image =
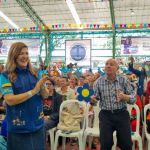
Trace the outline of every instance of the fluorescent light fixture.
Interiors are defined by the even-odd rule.
[[[1,17],[6,21],[12,26],[16,29],[17,29],[21,28],[17,25],[9,18],[1,11],[0,12],[0,17]]]
[[[74,19],[77,24],[81,24],[80,18],[79,17],[77,13],[73,3],[72,0],[66,0],[66,2],[71,12]]]

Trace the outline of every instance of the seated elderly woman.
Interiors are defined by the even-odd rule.
[[[61,87],[57,88],[57,92],[62,95],[63,95],[63,100],[67,100],[76,99],[76,95],[75,91],[68,86],[68,78],[64,77],[62,77],[61,79],[60,77],[59,83],[60,81],[60,86]]]

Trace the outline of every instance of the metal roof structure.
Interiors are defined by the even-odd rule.
[[[130,24],[135,23],[133,24],[139,23],[137,24],[144,23],[150,23],[150,0],[72,0],[80,19],[83,24],[89,23],[98,24],[112,24],[114,20],[116,24]],[[1,0],[0,3],[0,11],[1,11],[17,24],[20,28],[25,27],[31,27],[37,25],[58,24],[71,23],[75,23],[75,22],[71,13],[66,3],[66,0],[11,0]],[[6,22],[3,18],[0,17],[0,28],[12,28],[12,26]]]

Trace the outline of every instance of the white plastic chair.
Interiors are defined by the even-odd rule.
[[[63,147],[65,150],[65,141],[66,137],[76,137],[78,138],[79,146],[79,150],[83,150],[83,144],[82,146],[83,141],[82,140],[83,134],[85,127],[85,116],[87,109],[85,108],[87,108],[85,103],[84,102],[80,102],[76,100],[66,100],[68,101],[63,101],[60,107],[60,111],[59,122],[61,121],[61,113],[63,109],[63,108],[67,106],[68,107],[71,103],[71,105],[77,103],[78,103],[80,107],[82,107],[84,112],[82,113],[84,113],[84,117],[82,121],[82,125],[80,130],[75,132],[66,133],[59,129],[56,131],[55,138],[54,150],[57,150],[57,148],[59,136],[62,136],[63,138]]]
[[[144,129],[146,138],[148,143],[146,144],[148,144],[147,149],[150,150],[150,133],[148,133],[147,129],[146,118],[146,114],[149,108],[150,111],[150,104],[148,104],[144,106]]]
[[[127,109],[128,109],[130,116],[131,114],[132,109],[135,109],[136,111],[136,123],[137,121],[136,126],[136,132],[135,130],[134,134],[130,135],[132,136],[132,141],[137,141],[138,142],[139,150],[143,150],[142,143],[142,139],[139,132],[140,132],[140,112],[139,107],[135,104],[133,105],[127,105]],[[134,149],[134,148],[135,147],[131,148]],[[133,145],[134,147],[134,144]]]
[[[53,128],[48,130],[48,132],[50,136],[50,144],[51,150],[55,149],[54,148],[54,137],[56,129],[56,127]]]
[[[112,147],[112,150],[116,150],[117,142],[116,131],[114,131],[113,134],[113,141],[114,143]]]
[[[83,141],[83,149],[85,149],[86,142],[87,136],[95,137],[99,137],[100,133],[99,126],[99,116],[98,118],[100,109],[99,105],[99,101],[95,107],[94,105],[94,121],[92,127],[89,126],[89,117],[88,112],[87,110],[86,119],[86,128],[84,132]],[[91,142],[89,139],[89,147],[91,150]]]
[[[127,104],[127,109],[131,117],[131,113],[132,109],[135,109],[136,111],[136,122],[137,120],[136,127],[136,132],[135,130],[134,134],[131,135],[132,141],[137,141],[138,142],[139,150],[143,150],[142,143],[142,139],[139,132],[140,128],[140,112],[139,108],[136,104],[132,105]],[[114,143],[113,147],[111,148],[114,150],[116,149],[117,138],[116,137],[116,130],[113,135]],[[134,145],[135,147],[134,143],[132,149],[135,150],[135,149]]]

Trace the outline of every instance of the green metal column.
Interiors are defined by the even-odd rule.
[[[83,39],[84,35],[83,37],[83,33],[81,33],[81,39]]]
[[[46,25],[36,12],[32,7],[28,1],[26,0],[16,0],[16,1],[21,7],[30,18],[33,22],[35,25],[40,26],[46,26]]]
[[[49,47],[50,43],[49,42],[49,34],[51,33],[47,32],[45,34],[45,56],[46,54],[45,60],[45,64],[48,65],[49,65]]]
[[[113,42],[113,58],[115,58],[116,48],[116,32],[113,32],[113,40],[112,38]]]
[[[111,17],[112,26],[113,36],[111,37],[113,37],[112,41],[113,45],[113,58],[115,58],[116,48],[116,33],[115,22],[115,18],[114,9],[113,0],[109,0],[110,11]]]
[[[54,34],[50,34],[49,39],[49,60],[51,63],[52,57],[52,52],[54,48],[54,42],[53,44]]]
[[[16,0],[17,2],[25,12],[30,18],[36,26],[42,26],[46,27],[46,24],[44,22],[32,7],[28,1],[29,0]],[[45,61],[45,65],[48,65],[49,62],[48,57],[48,52],[49,42],[49,38],[50,30],[49,29],[48,30],[44,30],[40,31],[44,34],[45,50],[46,55],[45,59],[44,63]],[[41,51],[40,52],[41,54]]]
[[[47,39],[47,35],[45,34],[44,38],[45,36],[45,57],[46,55],[44,62],[46,66],[47,64],[47,56],[48,50]]]
[[[48,65],[50,65],[51,61],[50,54],[51,56],[50,45],[50,32],[49,32],[48,36],[47,39],[48,37],[47,42],[48,46],[47,59]]]

